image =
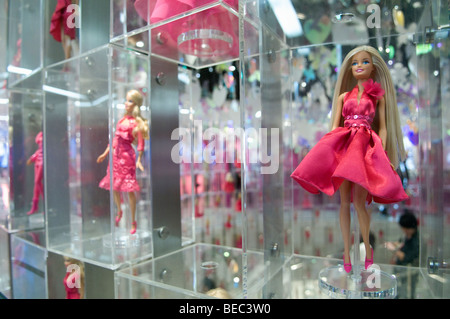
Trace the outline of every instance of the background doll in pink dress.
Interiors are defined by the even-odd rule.
[[[43,142],[43,134],[41,130],[36,136],[35,141],[38,146],[38,148],[35,152],[27,161],[27,165],[34,163],[34,189],[32,202],[32,206],[31,210],[26,215],[31,215],[37,212],[39,205],[39,201],[42,196],[42,199],[44,194],[43,179],[43,148],[42,150]]]
[[[125,115],[118,121],[113,142],[113,190],[114,202],[117,207],[118,213],[116,217],[116,225],[117,227],[122,217],[121,200],[120,193],[124,192],[128,193],[132,224],[131,234],[135,234],[137,225],[135,217],[136,205],[136,192],[141,190],[136,179],[136,167],[143,171],[144,169],[141,162],[145,144],[145,139],[149,139],[149,130],[147,121],[143,119],[140,113],[140,107],[143,102],[142,94],[136,90],[131,90],[126,94],[125,111]],[[99,182],[99,187],[110,190],[110,168],[108,164],[106,176]],[[109,144],[106,149],[97,159],[97,163],[101,163],[108,156],[110,149]],[[136,161],[136,154],[133,145],[137,143],[138,156]]]
[[[49,32],[53,37],[56,41],[61,42],[65,55],[65,59],[71,58],[71,54],[75,44],[73,41],[76,37],[76,28],[71,26],[67,22],[72,19],[74,15],[74,11],[70,9],[69,5],[79,5],[79,0],[57,0],[57,3],[51,18],[50,28]]]
[[[66,292],[66,299],[84,299],[84,263],[76,259],[64,256],[64,263],[66,270],[66,274],[63,280],[64,287]]]
[[[350,51],[344,60],[336,84],[333,101],[331,119],[331,131],[322,138],[305,157],[290,176],[308,191],[315,194],[322,192],[331,196],[338,190],[340,194],[340,223],[344,244],[344,269],[349,273],[352,268],[349,252],[350,246],[350,206],[352,202],[358,216],[360,229],[366,252],[365,268],[370,267],[373,262],[373,250],[369,243],[370,215],[366,208],[366,202],[391,203],[402,201],[408,198],[404,190],[400,179],[395,170],[399,162],[398,153],[403,160],[405,155],[394,86],[387,66],[377,50],[369,46],[361,46]]]

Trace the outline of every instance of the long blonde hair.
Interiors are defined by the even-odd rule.
[[[137,90],[133,89],[127,92],[127,94],[129,94],[131,98],[135,105],[132,112],[132,116],[137,119],[138,125],[138,129],[141,130],[143,138],[145,139],[149,139],[149,129],[148,120],[142,117],[140,110],[141,105],[142,107],[143,101],[143,97],[141,93]]]
[[[385,120],[387,132],[386,145],[385,144],[386,151],[391,162],[395,168],[398,167],[399,159],[404,160],[406,156],[400,122],[399,112],[397,105],[395,88],[388,67],[377,50],[370,46],[364,45],[355,48],[349,52],[343,61],[337,80],[334,93],[332,107],[330,128],[336,115],[337,109],[336,104],[339,96],[343,93],[351,91],[356,85],[357,81],[353,76],[351,69],[352,56],[361,51],[366,51],[371,55],[373,64],[375,68],[372,77],[373,80],[379,83],[385,92],[384,96],[386,109],[385,116]],[[375,119],[372,125],[373,130],[378,134],[379,126],[378,111],[376,111]],[[341,115],[341,121],[340,126],[343,126],[343,118]]]

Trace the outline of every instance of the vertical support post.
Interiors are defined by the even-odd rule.
[[[283,178],[282,169],[277,168],[275,172],[266,172],[262,177],[264,239],[264,258],[267,266],[266,273],[266,283],[263,292],[263,298],[283,298],[283,291],[282,268],[284,252],[284,231]],[[261,129],[263,133],[265,129],[268,134],[262,134],[260,144],[266,143],[267,147],[267,154],[271,154],[271,160],[274,161],[274,156],[278,156],[277,163],[282,163],[279,157],[282,153],[282,96],[280,47],[279,41],[267,32],[261,29],[260,34],[261,51],[262,56],[260,68],[261,72]],[[278,132],[274,139],[272,139],[273,132]],[[266,164],[261,163],[262,167]],[[267,165],[271,165],[270,161]]]
[[[179,127],[178,70],[178,66],[174,63],[152,56],[151,61],[151,97],[150,101],[151,115],[150,131],[151,157],[152,204],[153,246],[153,256],[157,257],[181,248],[181,214],[180,191],[180,167],[171,159],[171,150],[175,142],[171,140],[172,131]]]

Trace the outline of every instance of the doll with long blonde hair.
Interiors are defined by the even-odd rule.
[[[404,190],[400,179],[395,170],[399,161],[399,156],[403,160],[405,155],[394,86],[387,66],[377,50],[369,46],[360,46],[350,51],[343,61],[336,83],[331,112],[331,130],[309,152],[290,176],[308,191],[314,194],[322,193],[332,196],[338,189],[340,194],[340,224],[344,245],[344,269],[348,274],[352,268],[349,251],[350,247],[350,206],[352,202],[358,216],[360,229],[366,251],[365,268],[369,268],[373,263],[373,250],[369,243],[370,215],[366,208],[366,202],[389,203],[399,202],[409,198]]]
[[[84,263],[79,260],[70,257],[64,256],[64,264],[66,268],[66,274],[63,281],[66,293],[66,299],[84,299],[85,284],[84,267]]]
[[[137,228],[137,224],[135,216],[136,208],[136,192],[140,191],[140,187],[136,179],[136,167],[143,172],[144,168],[141,162],[144,150],[145,140],[149,138],[149,129],[147,121],[141,116],[140,109],[143,102],[143,95],[137,90],[131,90],[126,93],[125,110],[125,115],[118,121],[113,142],[113,192],[114,202],[117,207],[118,212],[115,221],[117,227],[122,217],[121,200],[120,193],[124,192],[128,193],[132,224],[131,234],[135,233]],[[100,181],[99,187],[110,190],[110,168],[108,164],[106,176]],[[109,144],[104,152],[97,158],[97,163],[103,162],[110,150]],[[137,144],[138,155],[137,159],[133,144]]]

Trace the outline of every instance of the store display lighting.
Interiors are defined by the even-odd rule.
[[[12,65],[8,65],[7,70],[8,72],[12,73],[19,74],[27,76],[31,74],[32,72],[32,70],[24,68],[18,67]]]
[[[290,0],[268,0],[278,21],[280,25],[287,37],[295,37],[303,35],[303,30],[296,12]]]
[[[62,89],[46,85],[43,85],[43,90],[47,92],[65,96],[76,99],[81,99],[86,100],[86,96],[83,95],[78,93]]]

